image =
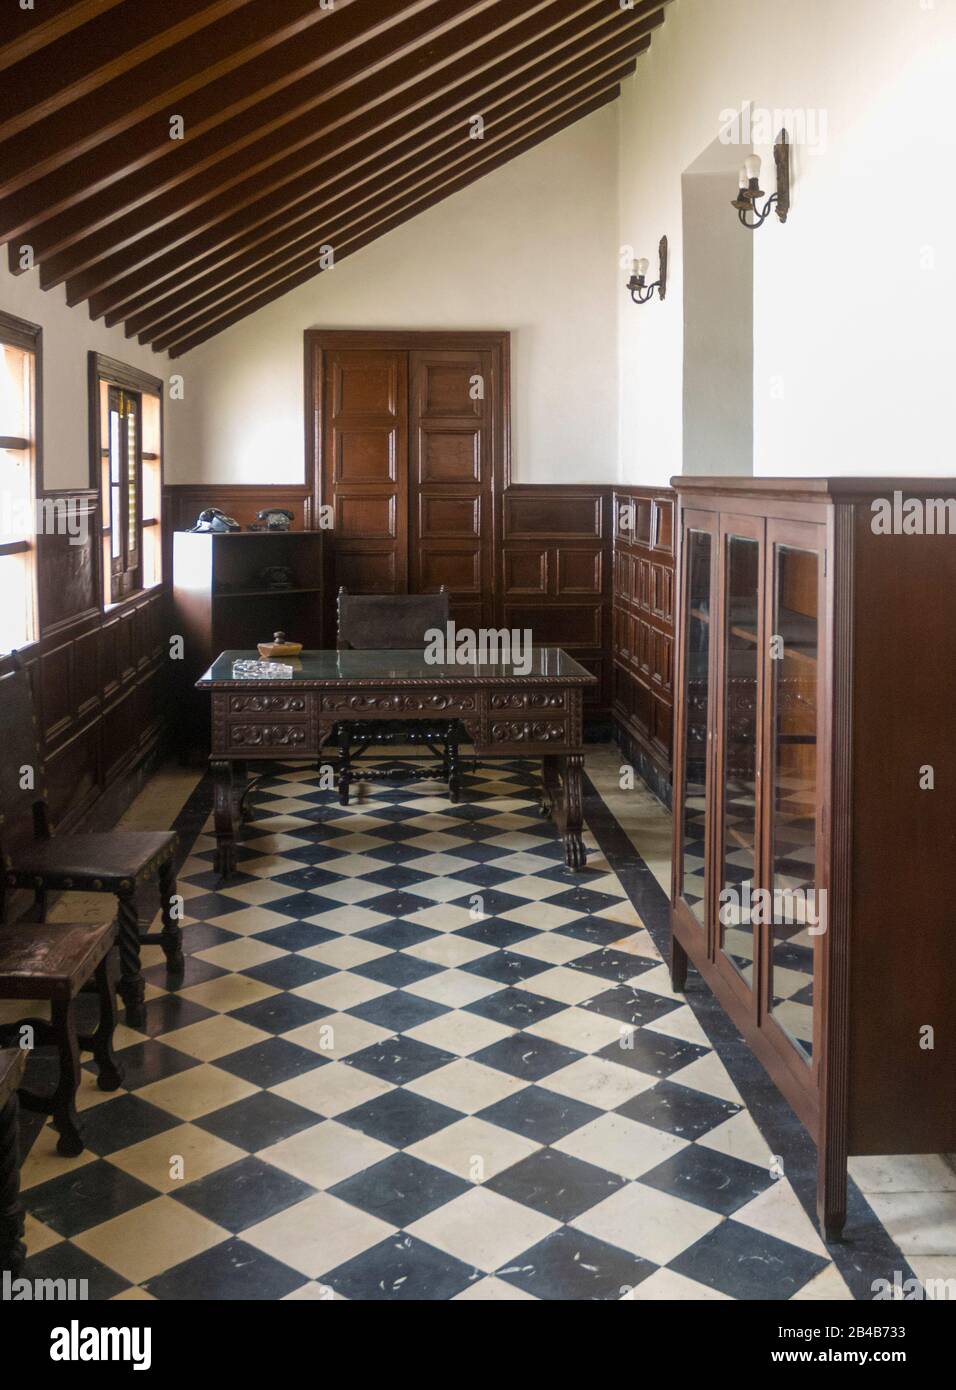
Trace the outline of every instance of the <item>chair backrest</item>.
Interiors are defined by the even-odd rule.
[[[8,854],[12,845],[34,838],[33,809],[35,804],[45,800],[45,777],[31,685],[28,672],[20,667],[0,678],[0,848]]]
[[[444,632],[449,616],[449,594],[444,588],[439,593],[416,595],[352,595],[340,588],[338,596],[338,648],[343,649],[372,650],[416,650],[425,648],[427,630],[437,628]]]

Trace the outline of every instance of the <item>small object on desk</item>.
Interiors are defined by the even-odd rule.
[[[253,531],[288,531],[294,518],[293,511],[283,508],[268,508],[257,512],[256,522],[251,524],[249,529]]]
[[[222,511],[216,508],[208,508],[200,512],[195,525],[192,529],[194,533],[202,533],[211,532],[215,533],[232,532],[237,532],[241,530],[239,523],[234,519],[225,515]]]
[[[262,570],[260,574],[260,580],[267,589],[274,590],[285,590],[293,588],[295,583],[295,572],[290,566],[282,565],[272,565]]]
[[[233,663],[232,673],[235,678],[272,679],[287,679],[293,676],[293,666],[272,661],[238,660]]]
[[[299,655],[302,650],[302,644],[288,640],[285,633],[281,631],[276,631],[272,642],[262,642],[257,644],[260,655],[264,660],[274,660],[281,657],[293,657]]]

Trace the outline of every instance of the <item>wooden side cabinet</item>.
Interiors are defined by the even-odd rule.
[[[173,540],[173,598],[176,633],[183,638],[183,658],[175,663],[177,740],[183,753],[208,742],[208,701],[194,689],[196,681],[223,649],[255,649],[260,641],[269,641],[278,629],[310,650],[325,646],[324,616],[329,597],[324,531],[256,531],[215,533],[175,532]]]
[[[956,549],[956,479],[733,479],[675,478],[678,495],[677,632],[671,976],[682,991],[689,961],[698,969],[819,1146],[818,1215],[826,1238],[837,1238],[845,1224],[848,1155],[952,1152],[956,1145]]]

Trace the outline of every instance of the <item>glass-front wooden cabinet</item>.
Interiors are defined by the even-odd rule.
[[[690,965],[700,973],[816,1141],[820,1155],[818,1209],[825,1235],[836,1236],[845,1224],[847,1154],[950,1152],[956,1144],[956,933],[949,923],[956,885],[956,645],[956,535],[875,526],[873,516],[898,514],[897,493],[936,515],[947,501],[956,516],[956,480],[675,478],[678,497],[673,881],[671,908],[673,985],[683,991]]]

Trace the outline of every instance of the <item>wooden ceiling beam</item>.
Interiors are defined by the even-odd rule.
[[[163,331],[149,335],[148,342],[160,352],[195,324],[234,304],[237,297],[245,298],[288,278],[307,266],[315,266],[330,245],[338,260],[337,249],[375,228],[389,224],[402,210],[431,196],[446,196],[444,190],[459,188],[462,178],[467,183],[483,176],[504,153],[518,147],[541,130],[619,85],[615,78],[602,78],[574,91],[560,100],[548,102],[524,121],[503,126],[497,137],[486,137],[484,142],[472,142],[482,153],[459,161],[467,167],[442,168],[427,179],[410,187],[402,186],[389,198],[372,197],[344,212],[339,224],[330,224],[318,239],[314,238],[292,255],[264,265],[242,279],[239,285],[219,286],[200,303],[193,304]]]
[[[62,253],[47,255],[40,270],[44,288],[71,279],[71,302],[103,290],[107,285],[168,251],[179,242],[200,233],[237,211],[274,194],[272,212],[309,178],[314,167],[328,160],[332,135],[335,153],[347,143],[351,121],[364,121],[366,129],[382,128],[409,106],[413,108],[443,95],[447,87],[438,87],[432,66],[414,83],[405,82],[401,94],[390,93],[385,82],[373,82],[356,96],[341,96],[328,103],[301,128],[302,142],[269,157],[269,178],[260,177],[261,167],[249,164],[250,150],[242,170],[224,190],[212,195],[207,178],[197,176],[172,199],[163,197]],[[645,0],[633,11],[609,10],[607,0],[552,0],[505,33],[495,32],[489,39],[486,27],[481,30],[485,40],[474,56],[455,59],[455,34],[428,47],[430,59],[439,54],[441,74],[450,86],[464,77],[472,81],[504,56],[519,62],[521,51],[542,43],[571,18],[580,24],[582,35],[606,21],[610,13],[627,22],[661,7]],[[525,63],[532,62],[536,54],[524,53]],[[101,263],[93,274],[84,273]]]
[[[512,73],[479,95],[464,85],[455,90],[455,101],[447,107],[442,97],[430,108],[436,117],[431,134],[423,140],[421,128],[383,150],[379,141],[371,146],[375,157],[358,158],[348,149],[338,150],[327,166],[334,177],[326,178],[316,196],[275,213],[266,202],[257,211],[258,225],[240,224],[227,222],[195,239],[190,256],[187,247],[175,249],[90,302],[91,317],[99,317],[112,302],[105,320],[109,327],[125,319],[127,337],[141,332],[161,314],[195,296],[197,282],[207,289],[216,271],[227,275],[256,262],[267,252],[289,241],[311,234],[329,214],[330,203],[344,196],[361,196],[387,186],[405,173],[461,147],[470,117],[479,110],[488,122],[520,109],[557,87],[561,82],[605,69],[611,64],[637,55],[650,44],[649,21],[641,21],[632,26],[606,25],[594,32],[585,47],[545,55],[524,70],[519,84]],[[198,241],[211,248],[204,254],[197,254]]]
[[[0,141],[4,141],[138,65],[156,59],[172,47],[197,34],[203,28],[255,0],[162,0],[162,4],[124,4],[120,10],[107,11],[86,23],[81,35],[65,34],[8,68],[0,87]]]
[[[45,0],[42,15],[35,10],[24,10],[16,3],[6,4],[0,17],[0,70],[5,70],[15,65],[119,5],[123,0]]]
[[[427,0],[435,8],[430,41],[423,44],[424,20],[402,23],[388,43],[363,43],[361,51],[345,56],[323,72],[323,81],[305,80],[290,90],[237,115],[225,125],[195,136],[186,149],[172,153],[161,165],[147,168],[124,181],[122,187],[88,199],[81,205],[32,227],[28,235],[38,261],[62,256],[77,246],[83,258],[89,244],[97,260],[207,201],[214,192],[245,181],[277,161],[288,160],[303,146],[332,131],[326,113],[333,109],[343,121],[359,107],[386,103],[391,88],[399,90],[441,64],[435,55],[448,55],[449,62],[458,51],[518,25],[513,0],[469,0],[463,17],[462,0]],[[531,14],[547,11],[553,3],[569,3],[578,7],[603,0],[533,0]],[[69,259],[67,277],[48,269],[51,284],[81,272],[90,261]],[[512,16],[503,24],[496,23],[499,13]],[[4,207],[0,200],[0,226]]]
[[[252,299],[246,300],[170,343],[169,355],[174,358],[181,356],[314,277],[319,269],[318,262],[304,268],[291,277],[256,294]],[[502,164],[515,158],[616,99],[620,91],[619,87],[614,87],[586,105],[578,108],[536,133],[521,146],[502,153],[499,158],[478,172],[473,172],[459,180],[459,188],[463,188]],[[369,232],[365,239],[359,238],[340,255],[340,260],[405,222],[413,218],[459,189],[447,188],[407,208],[392,221]]]
[[[261,84],[269,82],[271,69],[288,59],[287,43],[316,25],[337,27],[357,0],[338,0],[334,10],[321,9],[313,0],[282,0],[283,23],[276,24],[276,11],[271,4],[248,5],[208,27],[200,40],[183,43],[169,54],[165,63],[149,64],[119,76],[95,92],[42,120],[0,148],[0,235],[6,236],[9,196],[25,189],[20,200],[27,216],[71,203],[138,166],[132,154],[124,154],[124,144],[135,144],[134,129],[141,135],[144,127],[154,159],[187,142],[170,141],[168,117],[178,113],[191,95],[197,98],[211,88],[219,99],[220,86],[244,67],[250,86],[246,102],[254,100]]]
[[[182,219],[110,256],[67,281],[67,299],[72,304],[89,297],[91,318],[107,314],[108,325],[126,316],[116,308],[144,296],[152,298],[169,290],[161,282],[175,275],[177,280],[201,260],[203,270],[214,253],[237,255],[258,228],[264,237],[291,216],[302,217],[315,209],[340,177],[400,158],[410,137],[426,142],[447,129],[450,120],[461,119],[460,107],[499,99],[553,70],[558,75],[569,62],[606,40],[608,33],[636,32],[651,21],[621,24],[615,14],[606,15],[602,25],[592,26],[588,13],[578,13],[534,44],[488,64],[480,61],[474,69],[447,68],[448,84],[436,87],[435,79],[426,79],[384,104],[373,105],[335,127],[334,141],[322,136],[273,167],[276,187],[254,179],[209,199],[187,222]]]
[[[650,43],[647,37],[623,52],[617,51],[583,67],[562,83],[547,77],[525,91],[483,112],[485,135],[483,142],[470,140],[463,125],[445,137],[432,152],[414,151],[403,161],[372,180],[350,186],[299,225],[278,231],[265,241],[244,251],[225,267],[219,265],[207,275],[179,288],[149,309],[126,320],[126,336],[138,335],[142,344],[165,335],[199,309],[234,292],[236,278],[260,277],[320,243],[336,245],[346,231],[396,201],[407,201],[424,183],[431,187],[436,178],[449,182],[475,161],[484,147],[494,151],[505,134],[513,144],[523,137],[528,126],[537,126],[557,106],[565,107],[569,99],[586,100],[635,71],[635,50]]]
[[[43,223],[57,216],[74,239],[216,163],[230,150],[238,154],[246,145],[275,132],[301,110],[313,108],[329,94],[400,56],[413,54],[431,30],[460,23],[463,2],[468,14],[489,9],[500,0],[395,0],[386,8],[377,0],[337,0],[334,10],[320,9],[316,0],[281,0],[284,24],[276,26],[274,5],[260,2],[207,29],[201,43],[186,44],[163,64],[150,65],[113,82],[83,102],[73,104],[0,149],[0,238],[18,237],[34,246],[37,261],[54,249]],[[169,119],[174,113],[184,120],[184,139],[170,140]]]

